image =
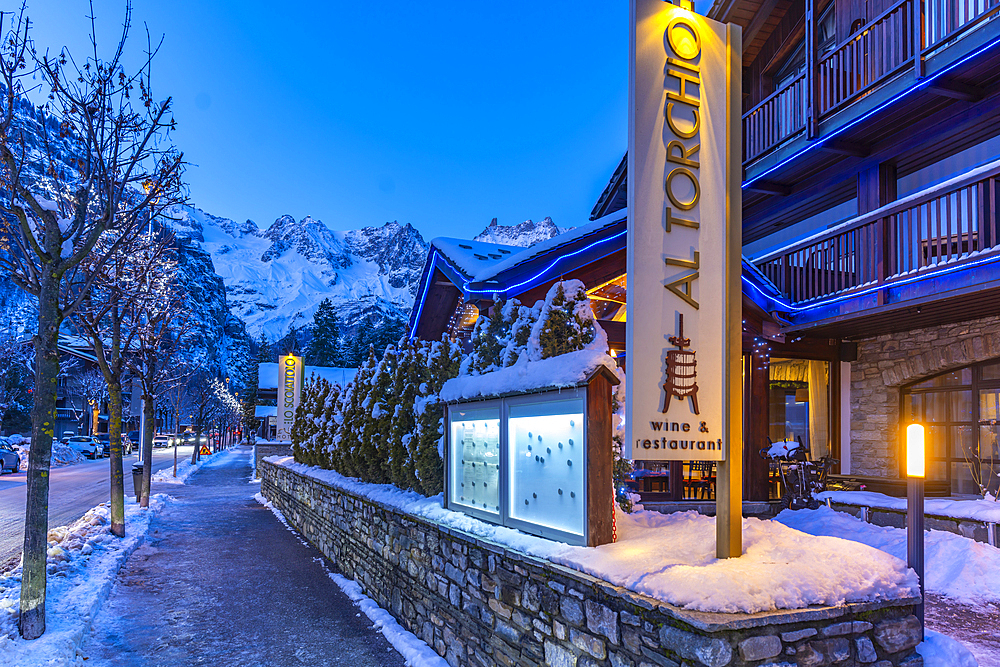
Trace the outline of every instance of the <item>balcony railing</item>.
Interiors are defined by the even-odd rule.
[[[744,163],[764,155],[789,138],[807,130],[811,124],[831,115],[862,98],[902,72],[915,70],[918,78],[923,76],[923,59],[937,52],[965,33],[1000,12],[1000,0],[900,0],[830,51],[815,59],[815,65],[781,89],[774,93],[743,115]]]
[[[1000,217],[997,210],[997,181],[1000,176],[1000,160],[961,177],[887,205],[754,261],[755,265],[794,303],[804,304],[835,295],[887,284],[906,276],[918,276],[922,271],[1000,252]]]

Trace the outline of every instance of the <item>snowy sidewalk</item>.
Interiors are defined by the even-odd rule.
[[[403,666],[403,660],[326,573],[317,550],[302,543],[253,498],[260,485],[249,483],[249,448],[244,448],[235,455],[208,461],[190,485],[171,487],[170,492],[176,499],[153,521],[147,543],[133,554],[81,650],[88,665],[149,666],[168,667],[207,664],[222,666],[306,665]]]

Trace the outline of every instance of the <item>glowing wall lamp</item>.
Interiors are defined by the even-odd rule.
[[[924,481],[926,466],[925,429],[919,424],[910,424],[906,430],[907,515],[907,563],[919,576],[921,602],[914,611],[921,624],[922,632],[924,625],[924,599],[925,595],[924,574]]]

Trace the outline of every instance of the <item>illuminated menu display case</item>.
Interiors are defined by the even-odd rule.
[[[556,390],[455,403],[448,406],[447,425],[445,506],[490,522],[576,545],[594,546],[612,541],[612,459],[611,388],[618,380],[611,373],[600,372],[580,386]]]

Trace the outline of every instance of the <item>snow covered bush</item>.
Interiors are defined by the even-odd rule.
[[[292,432],[293,451],[296,462],[322,467],[371,483],[390,483],[402,489],[412,489],[426,495],[433,495],[443,490],[443,460],[441,452],[443,405],[436,396],[445,381],[458,374],[462,351],[449,340],[432,343],[404,338],[395,346],[387,347],[381,359],[371,353],[351,384],[344,389],[321,382],[310,382],[305,388]]]
[[[537,318],[532,327],[527,345],[527,350],[530,360],[539,360],[585,349],[596,349],[605,353],[608,348],[606,336],[602,328],[598,325],[589,301],[584,284],[578,280],[556,282],[549,290]]]
[[[572,280],[554,283],[543,300],[528,309],[515,299],[495,301],[491,316],[480,317],[473,332],[471,350],[463,359],[461,348],[445,335],[441,341],[429,342],[403,337],[396,345],[387,347],[379,358],[372,349],[351,384],[343,389],[321,381],[310,381],[304,390],[291,435],[296,462],[321,467],[367,482],[392,485],[431,496],[443,490],[444,405],[438,394],[446,381],[460,375],[480,375],[520,364],[587,349],[607,352],[607,337],[594,316],[582,281]],[[615,480],[617,489],[632,467],[620,455],[621,435],[615,434]],[[626,511],[631,507],[626,497],[618,500]]]

